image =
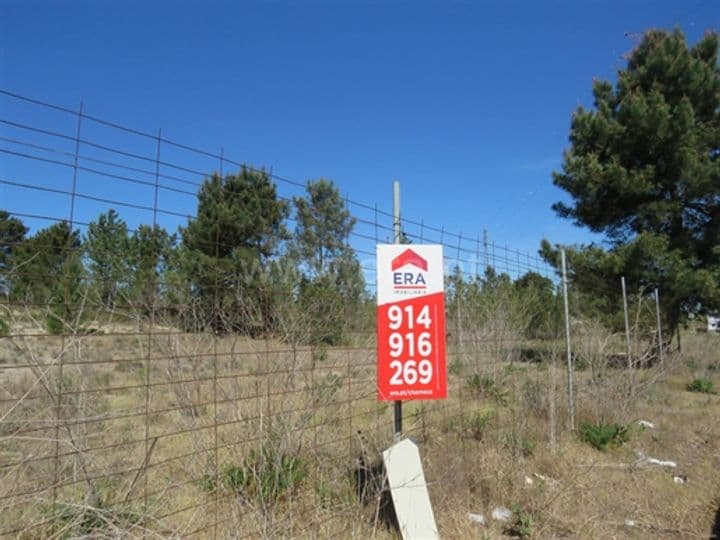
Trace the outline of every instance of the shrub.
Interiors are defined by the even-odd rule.
[[[545,412],[545,397],[549,391],[544,385],[537,381],[527,379],[521,388],[521,396],[523,404],[530,412],[538,415]]]
[[[101,499],[94,507],[84,504],[73,504],[59,503],[55,511],[48,510],[54,520],[62,524],[64,537],[89,537],[98,538],[110,536],[118,530],[128,531],[134,526],[141,526],[144,516],[142,512],[135,511],[124,505],[120,507],[107,505]]]
[[[514,518],[512,522],[505,532],[511,536],[522,539],[529,539],[533,534],[535,518],[533,514],[526,511],[517,504],[512,506],[512,509]]]
[[[489,409],[483,409],[473,412],[465,421],[465,431],[469,432],[470,436],[474,439],[478,441],[482,440],[487,429],[490,427],[497,415],[497,412],[493,409],[487,408]]]
[[[573,366],[576,371],[586,371],[591,364],[586,357],[582,356],[573,356]]]
[[[326,347],[322,346],[313,347],[311,352],[313,363],[319,362],[323,362],[327,361],[328,357],[328,353]]]
[[[339,375],[335,373],[328,373],[321,379],[313,383],[311,387],[311,391],[313,399],[316,403],[329,403],[333,397],[342,386],[343,378]]]
[[[505,435],[504,444],[505,448],[509,450],[514,457],[530,457],[533,453],[535,446],[535,444],[526,438],[514,431]]]
[[[0,336],[8,336],[10,332],[10,330],[9,325],[1,318],[0,319]]]
[[[300,285],[299,298],[300,308],[305,317],[303,319],[307,325],[305,329],[306,335],[304,341],[311,345],[339,345],[342,341],[347,323],[345,315],[345,301],[337,285],[330,276],[320,276],[313,281],[303,280]]]
[[[534,347],[521,347],[518,352],[518,357],[521,362],[534,363],[541,363],[543,360],[544,350]]]
[[[490,376],[476,373],[466,377],[466,385],[470,390],[473,393],[477,395],[484,395],[494,399],[499,405],[506,405],[508,401],[508,392]]]
[[[695,379],[686,386],[686,390],[692,392],[708,394],[717,394],[717,391],[714,386],[713,381],[706,377],[701,377]]]
[[[620,446],[629,440],[629,433],[627,427],[617,423],[607,424],[601,421],[599,424],[586,423],[582,423],[580,427],[580,439],[586,443],[600,451],[604,451],[610,448],[615,448]]]
[[[448,372],[453,375],[460,375],[465,367],[463,362],[458,359],[453,359],[448,366]]]
[[[466,385],[470,391],[474,393],[479,394],[483,393],[486,389],[494,385],[494,381],[490,377],[486,375],[481,375],[476,373],[466,377]]]
[[[260,451],[252,450],[240,465],[227,465],[219,472],[219,487],[235,492],[247,502],[253,501],[263,504],[274,504],[294,491],[307,475],[306,467],[300,457],[278,452],[273,449],[266,447]],[[206,475],[201,482],[202,487],[210,492],[217,489],[213,475]]]
[[[52,335],[60,335],[64,333],[65,327],[64,323],[57,309],[53,309],[48,312],[46,319],[46,325],[48,332]]]

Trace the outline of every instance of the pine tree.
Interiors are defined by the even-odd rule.
[[[13,250],[12,259],[13,270],[10,279],[11,297],[15,303],[22,303],[34,310],[43,310],[46,318],[48,330],[52,333],[72,333],[77,331],[85,315],[86,281],[85,271],[82,262],[82,246],[79,231],[71,229],[68,222],[62,221],[40,231],[20,244]]]
[[[128,293],[130,302],[140,314],[149,315],[157,305],[163,294],[163,280],[170,266],[176,239],[160,226],[140,225],[129,239],[126,263],[129,270],[130,280]]]
[[[364,282],[360,266],[354,252],[348,243],[348,238],[356,222],[347,209],[336,186],[328,179],[307,182],[307,197],[293,197],[297,221],[291,252],[297,258],[302,275],[299,293],[299,301],[308,322],[308,341],[314,343],[337,344],[343,337],[345,329],[355,316],[364,291]]]
[[[720,308],[720,160],[720,70],[718,66],[718,33],[709,33],[693,47],[688,47],[683,33],[654,30],[647,33],[630,57],[626,68],[620,71],[615,86],[607,81],[594,81],[594,109],[579,108],[573,115],[570,133],[570,146],[564,157],[563,170],[554,174],[554,183],[572,196],[572,204],[556,203],[554,208],[558,214],[607,237],[611,249],[606,250],[596,246],[578,247],[569,253],[572,265],[583,270],[583,277],[576,270],[577,286],[597,287],[601,281],[604,289],[616,289],[620,275],[625,275],[632,287],[660,288],[668,324],[673,330],[685,314]],[[542,251],[549,261],[557,261],[557,253],[546,243]]]
[[[277,254],[280,243],[286,235],[284,224],[288,211],[287,203],[278,199],[275,186],[266,172],[243,167],[237,174],[223,177],[215,175],[205,181],[199,193],[197,215],[181,231],[185,253],[183,264],[189,277],[196,310],[195,321],[202,327],[208,325],[217,331],[238,330],[254,334],[271,330],[274,324],[273,304],[275,300],[273,290],[263,283],[262,275],[266,272],[268,261]]]
[[[314,276],[327,273],[331,264],[348,250],[347,239],[356,222],[347,209],[336,186],[328,179],[307,182],[307,197],[294,197],[293,202],[295,207],[297,224],[294,237],[294,246],[299,260],[307,265],[306,272]]]
[[[87,295],[86,276],[84,267],[82,263],[81,251],[79,247],[69,252],[63,261],[58,274],[50,283],[50,295],[48,301],[48,310],[46,316],[46,323],[48,331],[53,334],[76,334],[80,329],[82,323],[88,316],[86,303]]]
[[[129,268],[129,242],[127,225],[113,208],[106,213],[103,213],[94,221],[89,224],[84,243],[88,261],[87,267],[97,295],[101,305],[109,309],[114,307],[119,293],[127,287],[127,279]]]
[[[13,251],[23,242],[28,231],[28,229],[20,219],[13,217],[6,211],[0,210],[0,294],[8,294],[10,285],[9,282],[9,272],[11,272]]]
[[[555,336],[558,332],[561,319],[560,304],[559,300],[555,293],[555,286],[550,279],[532,271],[528,271],[513,283],[516,293],[516,302],[529,314],[529,318],[526,336],[531,339]]]
[[[76,265],[70,263],[75,258],[79,258],[79,251],[81,244],[80,235],[77,230],[71,230],[69,223],[62,221],[42,230],[17,246],[12,255],[14,271],[11,277],[11,297],[35,305],[41,305],[47,303],[53,296],[57,297],[57,281],[64,273],[67,267]]]

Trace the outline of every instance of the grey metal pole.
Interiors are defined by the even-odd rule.
[[[656,314],[657,324],[658,343],[659,359],[662,366],[664,358],[662,335],[661,319],[660,315],[659,298],[659,292],[658,288],[655,288]]]
[[[623,300],[624,318],[625,329],[626,345],[627,362],[628,370],[632,370],[631,347],[631,343],[628,313],[627,301],[626,288],[625,278],[623,275],[621,278],[622,296]]]
[[[400,185],[399,181],[393,181],[393,216],[394,244],[401,244],[401,224],[400,201]],[[402,401],[397,399],[394,403],[394,437],[396,441],[399,441],[402,435]]]
[[[561,255],[562,277],[565,323],[566,345],[567,366],[568,376],[568,405],[569,419],[571,431],[575,430],[574,411],[573,377],[574,379],[570,336],[570,328],[569,309],[567,285],[566,256],[564,248],[561,248]]]
[[[488,248],[489,242],[489,238],[487,228],[483,228],[483,240],[484,262],[485,267],[483,271],[484,274],[490,264],[489,252]]]

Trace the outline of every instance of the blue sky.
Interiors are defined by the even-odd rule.
[[[613,79],[642,30],[680,26],[693,44],[705,30],[720,27],[720,10],[714,0],[687,1],[419,2],[308,1],[240,2],[199,1],[145,2],[3,0],[1,17],[0,88],[74,109],[82,100],[84,112],[153,134],[161,127],[163,137],[219,153],[300,182],[319,177],[332,178],[348,198],[390,211],[392,179],[401,180],[403,216],[476,239],[486,227],[492,242],[535,253],[542,236],[560,244],[593,240],[586,231],[556,217],[549,206],[564,195],[551,184],[551,170],[559,168],[573,109],[582,104],[590,106],[592,77]],[[0,177],[35,184],[69,186],[72,171],[0,153]],[[67,199],[0,184],[0,207],[22,212],[64,217]],[[74,133],[74,118],[5,98],[0,98],[0,118]],[[143,205],[151,204],[151,189],[130,185],[115,193],[96,178],[80,174],[78,189],[90,195],[110,194]],[[84,123],[82,135],[154,156],[154,141],[128,137]],[[162,195],[160,207],[186,212],[195,206],[191,196],[169,192]],[[100,204],[87,201],[78,204],[78,219],[92,219]],[[186,164],[189,155],[163,147],[163,157]],[[0,131],[6,138],[32,138],[4,124]],[[203,170],[218,169],[216,160],[187,164]],[[160,220],[172,227],[183,220],[163,215]],[[73,141],[59,141],[62,148],[72,154]],[[279,188],[289,197],[295,188],[289,184]],[[0,147],[19,150],[6,140]]]

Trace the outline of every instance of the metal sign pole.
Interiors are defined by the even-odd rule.
[[[400,205],[400,185],[399,181],[393,181],[393,216],[394,244],[401,244],[401,228]],[[400,440],[402,433],[402,401],[397,399],[394,403],[394,437],[396,441]]]

